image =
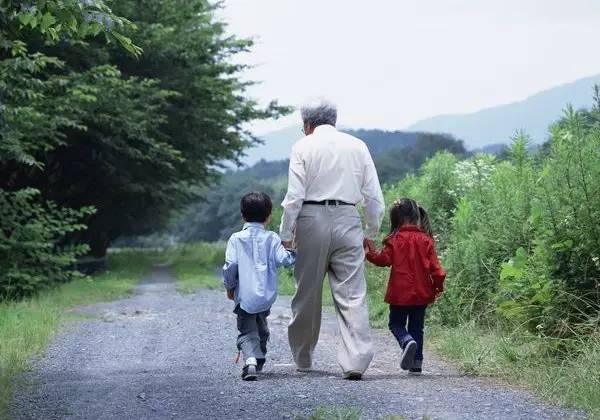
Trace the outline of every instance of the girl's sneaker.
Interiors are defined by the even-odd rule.
[[[415,360],[412,367],[409,370],[409,375],[421,375],[422,373],[422,360]]]
[[[413,367],[415,354],[417,349],[417,343],[413,340],[409,340],[405,345],[401,357],[401,362],[400,366],[402,370],[408,370]]]
[[[257,362],[256,358],[252,357],[251,357],[246,360],[246,363],[242,371],[242,379],[246,381],[255,381],[257,378]]]
[[[257,361],[257,365],[256,369],[257,373],[262,373],[266,362],[266,358],[258,358]]]

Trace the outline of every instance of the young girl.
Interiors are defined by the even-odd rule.
[[[446,274],[441,267],[436,252],[426,211],[410,198],[402,198],[394,203],[390,210],[391,232],[384,241],[384,248],[380,251],[370,247],[366,256],[369,261],[378,266],[392,266],[384,302],[390,304],[389,327],[402,349],[401,368],[413,374],[420,374],[422,370],[423,352],[423,332],[426,307],[443,291],[443,284]]]

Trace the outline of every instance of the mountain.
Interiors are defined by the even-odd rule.
[[[275,216],[280,209],[279,203],[283,200],[287,188],[288,160],[260,160],[252,166],[224,172],[218,183],[204,190],[201,198],[180,214],[174,225],[173,233],[182,241],[213,241],[227,239],[231,233],[240,228],[239,199],[246,193],[253,190],[263,191],[270,195],[275,205]],[[395,182],[403,178],[409,173],[415,173],[427,159],[439,151],[444,150],[461,157],[467,154],[462,142],[450,136],[431,133],[386,132],[378,130],[365,130],[355,133],[364,140],[370,148],[382,184]]]
[[[242,160],[246,165],[251,166],[261,160],[272,161],[288,159],[294,143],[303,136],[301,129],[301,123],[296,126],[292,126],[263,135],[259,136],[264,143],[246,150],[246,156]]]
[[[490,144],[500,143],[506,144],[517,129],[522,129],[532,137],[533,141],[539,143],[545,141],[548,136],[548,125],[560,118],[565,107],[569,103],[577,109],[592,106],[593,84],[600,84],[600,74],[539,92],[521,101],[485,109],[473,113],[435,116],[418,122],[406,128],[411,131],[423,131],[448,133],[463,140],[468,148],[475,149]]]
[[[549,125],[560,118],[565,107],[570,103],[576,108],[588,107],[592,105],[592,90],[594,84],[600,84],[600,74],[539,92],[521,101],[489,108],[472,113],[462,114],[439,115],[414,123],[402,131],[363,130],[341,129],[364,140],[375,155],[386,150],[413,145],[419,132],[447,133],[464,141],[466,148],[487,150],[485,146],[494,145],[488,149],[496,151],[503,145],[508,143],[517,130],[522,129],[531,136],[534,142],[541,143],[547,139]],[[246,165],[251,166],[262,159],[269,161],[287,159],[294,143],[303,136],[300,122],[298,125],[289,127],[260,136],[264,143],[248,150],[247,155],[243,160]]]
[[[252,148],[247,151],[247,156],[242,160],[247,166],[251,166],[262,160],[269,161],[288,159],[293,145],[298,140],[303,136],[299,125],[272,132],[260,137],[263,143]],[[355,130],[344,128],[341,130],[364,140],[373,156],[379,154],[391,149],[402,147],[410,146],[415,144],[420,133],[404,131],[386,131],[375,129],[361,129]]]

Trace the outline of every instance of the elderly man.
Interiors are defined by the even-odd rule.
[[[322,303],[322,285],[326,272],[328,275],[342,340],[336,354],[345,379],[360,379],[372,360],[373,352],[369,325],[364,268],[364,243],[373,240],[378,234],[384,210],[383,196],[374,164],[366,145],[360,140],[336,129],[337,111],[334,105],[326,101],[319,101],[302,107],[301,112],[305,137],[299,140],[293,147],[290,160],[288,192],[282,204],[284,209],[281,223],[280,234],[285,247],[291,247],[295,232],[297,255],[295,274],[297,289],[292,302],[293,317],[289,325],[289,342],[298,371],[311,370],[313,353],[320,331]],[[366,227],[366,240],[364,238],[360,215],[356,207],[361,201],[365,204]]]

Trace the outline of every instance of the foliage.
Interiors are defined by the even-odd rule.
[[[49,1],[45,0],[38,0],[26,2],[7,0],[0,5],[0,22],[2,27],[0,48],[17,52],[22,52],[26,47],[20,39],[24,32],[33,32],[41,36],[48,42],[57,42],[64,38],[80,39],[96,36],[103,34],[108,42],[115,42],[119,44],[131,53],[137,55],[142,51],[131,40],[120,32],[131,26],[129,21],[114,14],[105,1],[101,0],[86,1],[74,0]]]
[[[136,57],[112,42],[102,42],[95,36],[86,41],[65,37],[50,44],[22,29],[20,35],[42,57],[52,57],[51,62],[36,69],[33,89],[26,82],[21,95],[10,94],[18,111],[7,114],[16,116],[9,121],[7,138],[14,139],[13,151],[22,146],[25,137],[32,146],[22,158],[45,171],[19,167],[10,156],[2,171],[11,180],[3,187],[14,189],[24,185],[39,188],[45,197],[72,208],[93,204],[98,212],[88,220],[89,229],[71,240],[89,243],[92,255],[102,257],[111,241],[122,235],[138,235],[158,230],[168,222],[171,212],[195,195],[189,185],[211,182],[221,161],[237,159],[244,148],[256,141],[241,126],[252,119],[274,117],[288,110],[273,103],[265,109],[260,109],[254,101],[242,96],[250,83],[239,80],[239,74],[246,66],[233,63],[232,56],[249,49],[252,42],[225,35],[224,25],[214,17],[216,7],[203,0],[189,2],[148,0],[144,2],[126,1],[111,4],[115,13],[128,19],[116,18],[113,14],[101,19],[107,26],[108,39],[134,39],[147,52]],[[39,101],[26,107],[21,98],[34,97]],[[115,35],[112,29],[122,22],[122,34]],[[18,69],[17,78],[26,70]],[[57,117],[47,118],[50,111]]]
[[[218,289],[221,285],[217,273],[219,267],[223,266],[225,255],[225,243],[197,243],[195,244],[188,244],[175,247],[169,250],[167,254],[167,259],[176,281],[178,291],[182,293],[192,293],[201,288]]]
[[[267,162],[261,161],[251,168],[239,171],[231,171],[226,173],[217,184],[210,188],[205,189],[201,194],[203,199],[189,206],[180,217],[174,230],[175,234],[183,241],[188,242],[202,240],[210,241],[225,240],[234,232],[241,229],[243,223],[239,205],[241,197],[246,193],[255,190],[263,191],[271,196],[274,214],[270,228],[278,232],[279,225],[280,209],[279,204],[283,199],[287,185],[287,161],[275,162]]]
[[[380,154],[376,154],[374,158],[379,177],[381,183],[390,183],[399,181],[407,175],[416,171],[425,161],[429,157],[433,156],[436,152],[444,150],[445,151],[459,157],[464,157],[467,153],[462,141],[457,141],[452,137],[447,135],[430,133],[417,133],[414,144],[390,149]]]
[[[81,218],[94,212],[92,208],[84,208],[79,211],[57,207],[53,202],[38,203],[38,191],[31,189],[25,189],[12,193],[0,190],[0,299],[20,297],[31,294],[39,288],[46,287],[53,283],[65,282],[77,276],[76,272],[67,268],[75,262],[76,257],[85,254],[89,248],[83,244],[73,246],[61,245],[60,240],[69,233],[83,230],[86,227],[79,222]]]
[[[77,85],[64,78],[44,75],[63,68],[63,62],[58,59],[30,49],[26,38],[33,38],[50,45],[67,38],[82,38],[103,34],[108,42],[116,42],[136,55],[140,51],[130,40],[119,32],[130,26],[128,21],[113,14],[103,1],[88,2],[70,1],[36,1],[27,3],[7,1],[0,6],[0,177],[0,224],[0,298],[21,297],[56,282],[64,282],[77,277],[77,272],[69,268],[77,258],[89,249],[85,244],[70,245],[64,241],[67,236],[79,233],[84,230],[83,219],[93,214],[92,208],[83,205],[79,211],[61,207],[49,200],[29,183],[20,183],[18,179],[23,172],[38,171],[44,166],[42,155],[64,144],[64,131],[81,128],[75,115],[77,108],[86,99],[77,92]]]
[[[249,49],[252,42],[226,35],[223,23],[215,18],[216,7],[206,1],[125,1],[117,2],[64,0],[28,2],[6,1],[0,5],[0,188],[5,219],[1,248],[0,273],[11,273],[2,282],[1,296],[16,296],[34,292],[36,287],[73,278],[75,272],[66,268],[88,248],[92,256],[103,257],[110,242],[122,235],[135,235],[159,230],[168,221],[171,212],[189,201],[195,190],[189,186],[211,182],[221,161],[236,159],[245,147],[256,141],[242,127],[250,120],[275,116],[288,110],[273,103],[263,110],[243,95],[250,82],[242,82],[238,76],[245,66],[233,63],[232,56]],[[15,232],[35,243],[36,253],[17,243]],[[3,255],[18,255],[18,260],[8,261]]]
[[[386,198],[408,195],[416,198],[429,209],[437,235],[438,246],[449,274],[446,292],[434,311],[435,317],[442,323],[456,325],[472,319],[485,324],[519,326],[533,333],[561,337],[567,337],[597,330],[600,318],[600,293],[599,230],[597,222],[600,212],[600,97],[598,104],[591,110],[575,111],[567,107],[564,117],[553,126],[550,144],[535,155],[530,155],[527,135],[518,132],[508,152],[508,160],[499,161],[490,156],[480,155],[460,163],[450,155],[441,153],[426,162],[419,176],[407,178],[387,191]]]

